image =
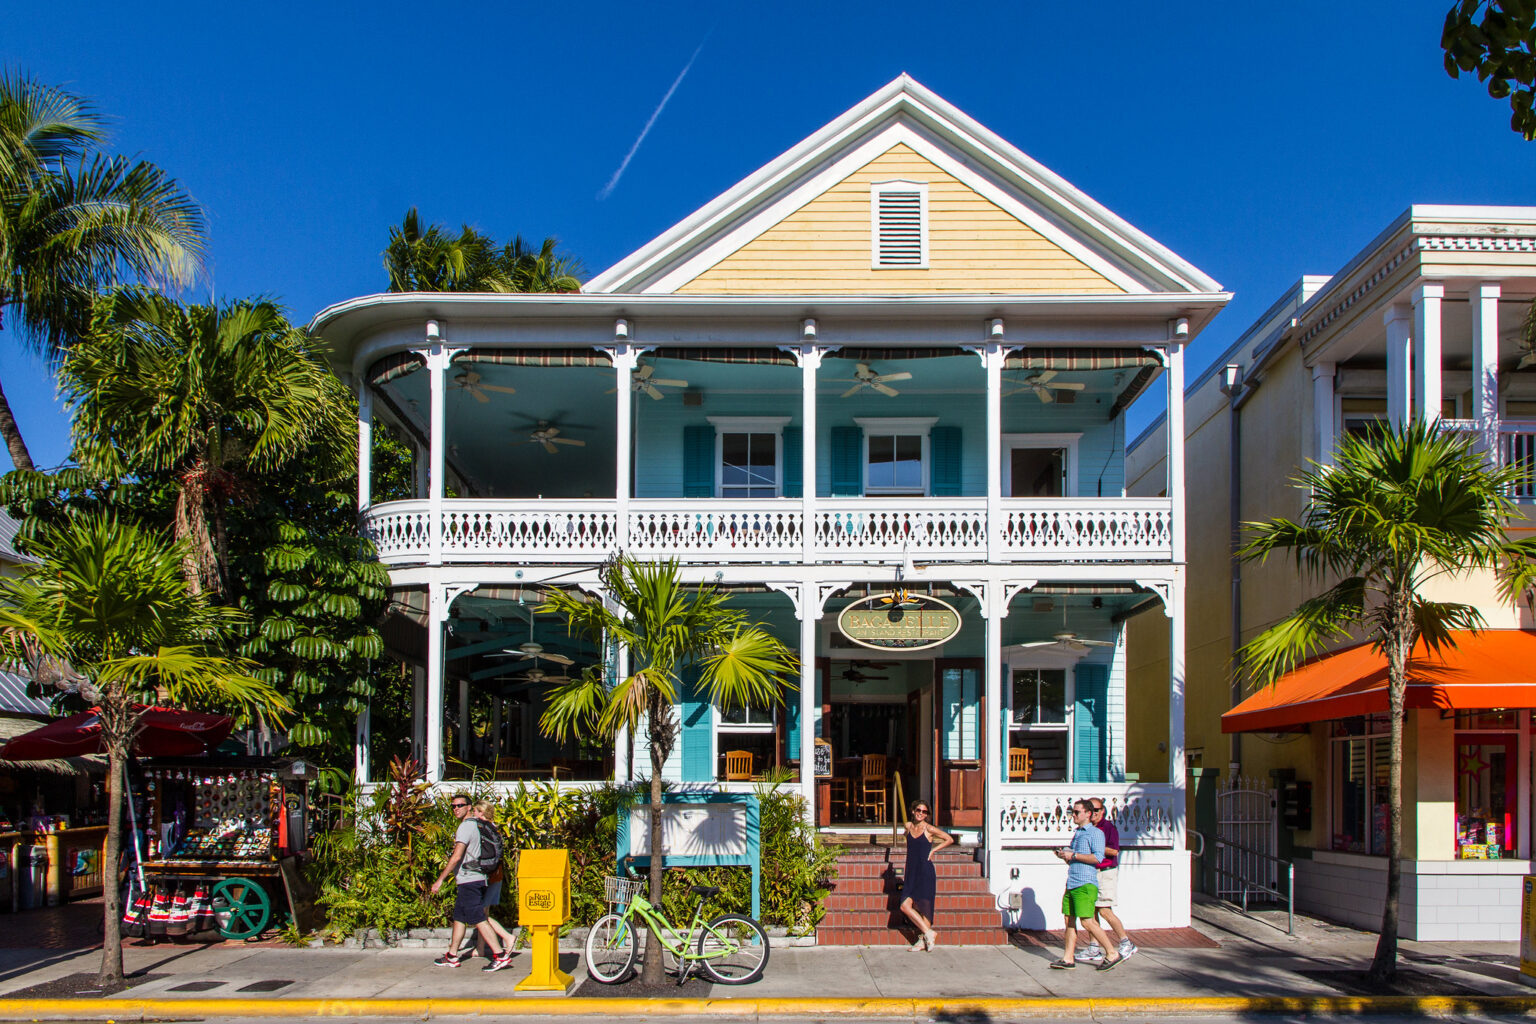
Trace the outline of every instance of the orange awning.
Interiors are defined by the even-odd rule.
[[[1406,706],[1411,709],[1536,709],[1536,632],[1520,630],[1486,630],[1479,633],[1452,631],[1453,644],[1434,655],[1421,640],[1409,661]],[[1301,725],[1388,711],[1387,658],[1366,643],[1317,657],[1280,678],[1275,685],[1261,689],[1222,716],[1222,732],[1278,731]]]

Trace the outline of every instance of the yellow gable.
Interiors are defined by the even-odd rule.
[[[1123,293],[1124,289],[908,147],[899,143],[679,288],[678,293],[728,294],[779,293],[802,294],[982,293]],[[871,268],[871,183],[895,179],[928,184],[929,259],[927,268]]]

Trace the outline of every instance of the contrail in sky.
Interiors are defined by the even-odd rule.
[[[615,188],[642,143],[701,52],[709,37],[707,33],[705,39],[701,42],[662,99],[642,129],[637,138],[606,185],[599,192],[597,198],[605,201]]]

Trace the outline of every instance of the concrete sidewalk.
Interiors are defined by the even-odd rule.
[[[1299,917],[1296,936],[1217,905],[1198,905],[1196,927],[1220,948],[1145,949],[1113,971],[1099,972],[1085,964],[1070,972],[1048,969],[1061,950],[1037,945],[1022,936],[1003,947],[940,947],[928,953],[911,953],[900,947],[775,947],[763,980],[745,987],[713,986],[697,978],[644,1001],[645,1012],[695,1012],[705,1004],[728,1016],[732,1007],[757,1013],[822,1011],[881,1015],[882,1007],[995,1004],[1014,1013],[1029,1012],[1018,1000],[1070,1017],[1076,1005],[1091,1013],[1127,1008],[1185,1013],[1202,1009],[1368,1009],[1358,982],[1374,951],[1375,936]],[[363,1001],[343,1008],[350,1013],[421,1011],[428,1001],[467,1000],[480,1012],[555,1011],[547,998],[531,1000],[512,991],[529,970],[530,955],[521,951],[510,969],[488,975],[476,959],[455,970],[431,966],[439,950],[256,947],[221,942],[210,946],[126,946],[126,967],[141,976],[120,996],[93,1004],[122,1016],[177,1011],[201,1014],[316,1011],[314,1001]],[[1404,942],[1400,993],[1407,997],[1496,997],[1483,1008],[1506,1012],[1536,1009],[1536,991],[1519,982],[1516,944],[1445,944]],[[0,1017],[58,1016],[36,987],[97,970],[99,951],[0,950]],[[583,1005],[587,1012],[634,1012],[638,983],[606,987],[587,980],[575,950],[561,953],[562,968],[577,978],[570,1009]]]

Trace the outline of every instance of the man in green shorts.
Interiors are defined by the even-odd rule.
[[[1069,970],[1076,968],[1075,952],[1079,919],[1094,942],[1107,951],[1112,947],[1101,927],[1093,918],[1098,894],[1098,866],[1105,854],[1105,838],[1103,832],[1091,824],[1092,804],[1087,800],[1076,800],[1071,811],[1076,828],[1069,847],[1056,850],[1056,855],[1068,864],[1066,886],[1061,910],[1065,918],[1065,950],[1063,958],[1049,964],[1052,969]],[[1096,969],[1102,971],[1113,969],[1125,959],[1118,954],[1112,959],[1107,958]]]

